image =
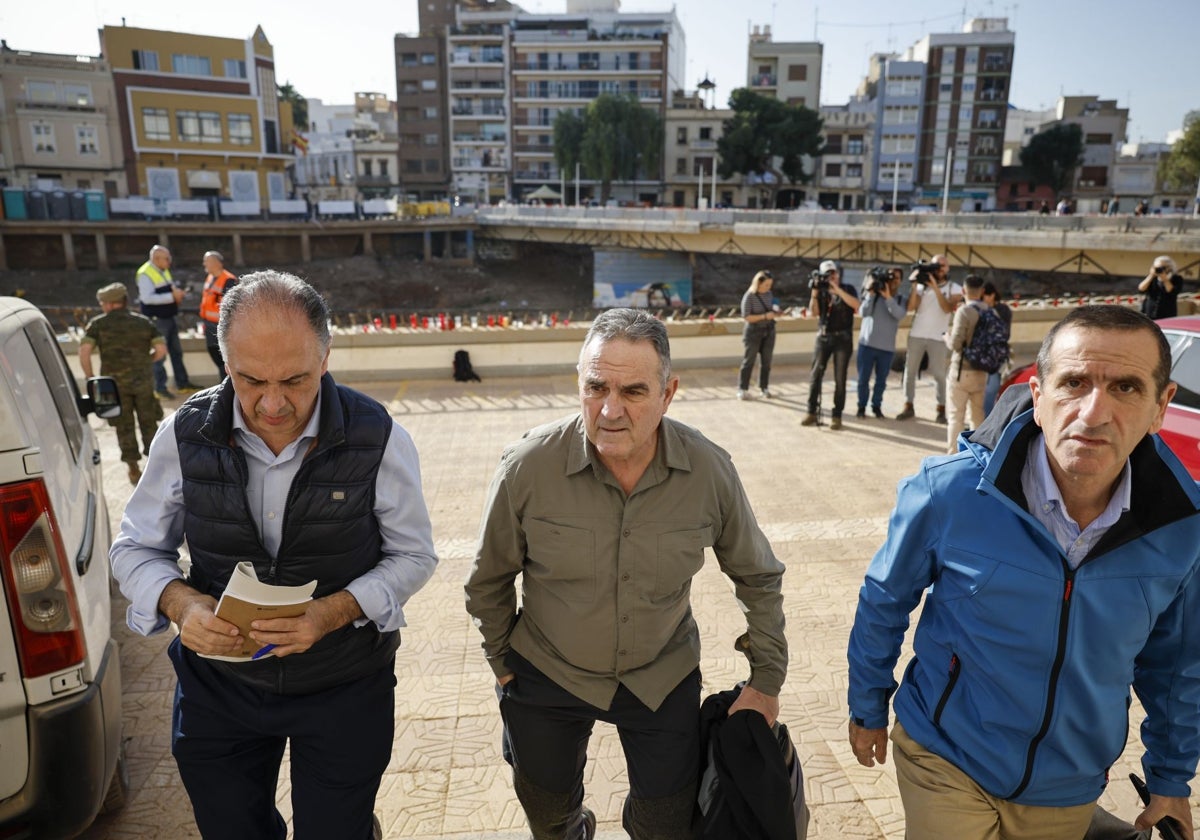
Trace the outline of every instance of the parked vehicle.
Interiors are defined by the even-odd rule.
[[[1175,396],[1168,406],[1160,435],[1185,466],[1193,479],[1200,480],[1200,316],[1193,315],[1157,320],[1171,346],[1172,360],[1171,378],[1178,386]],[[1027,382],[1036,372],[1035,365],[1031,364],[1014,370],[1002,383],[1001,394],[1008,386]]]
[[[120,413],[119,395],[112,378],[98,377],[87,381],[87,395],[81,395],[49,323],[37,308],[17,298],[0,297],[0,591],[0,837],[70,838],[85,829],[102,809],[112,810],[123,804],[128,785],[121,730],[121,685],[118,646],[110,634],[109,518],[101,483],[99,445],[85,417],[92,412],[107,419]]]

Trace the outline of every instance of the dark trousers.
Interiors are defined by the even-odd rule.
[[[739,372],[739,390],[748,390],[756,358],[761,357],[759,377],[759,387],[764,390],[769,387],[769,378],[776,335],[775,324],[748,324],[743,332],[744,353]]]
[[[858,398],[858,409],[862,410],[866,408],[870,386],[870,379],[873,372],[875,377],[874,388],[870,395],[872,408],[881,409],[882,399],[886,386],[894,351],[882,350],[859,343],[857,356]]]
[[[177,388],[192,387],[184,364],[182,349],[176,317],[159,317],[155,316],[153,321],[165,340]],[[165,360],[154,361],[154,387],[156,391],[161,392],[166,391],[168,382],[167,377]]]
[[[290,741],[291,790],[294,840],[326,840],[333,837],[366,840],[372,837],[374,804],[381,778],[390,758],[394,732],[394,673],[390,668],[311,695],[279,695],[248,687],[223,675],[209,662],[182,646],[177,636],[168,648],[178,679],[173,712],[172,749],[202,837],[218,840],[284,840],[287,828],[274,803],[284,745]]]
[[[826,366],[831,358],[834,364],[835,390],[832,417],[841,417],[845,406],[847,374],[852,350],[852,332],[847,331],[821,334],[816,339],[810,379],[810,388],[808,400],[808,411],[814,414],[817,410]]]
[[[594,707],[561,688],[520,655],[510,651],[505,660],[517,677],[501,689],[500,710],[504,725],[503,756],[513,766],[517,790],[536,840],[552,837],[574,840],[580,835],[571,833],[582,805],[587,744],[597,719],[616,726],[625,755],[631,791],[624,808],[624,827],[634,840],[691,838],[700,764],[699,723],[700,671],[696,668],[671,692],[656,711],[651,710],[621,685],[608,709]],[[545,826],[563,826],[561,831],[546,830]]]
[[[216,366],[218,373],[218,382],[222,381],[226,375],[224,361],[220,349],[218,339],[218,328],[216,323],[205,321],[204,328],[206,347],[208,353]]]

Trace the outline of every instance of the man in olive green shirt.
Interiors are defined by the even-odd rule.
[[[783,569],[757,524],[729,455],[691,428],[664,417],[676,390],[665,327],[646,312],[621,308],[598,315],[586,337],[578,365],[581,414],[534,429],[505,451],[488,495],[476,558],[466,586],[467,608],[483,636],[484,652],[497,678],[504,729],[504,756],[514,768],[514,785],[536,840],[592,838],[596,819],[582,804],[587,741],[596,719],[616,724],[625,749],[631,789],[623,813],[624,828],[635,838],[689,838],[699,772],[699,634],[690,607],[690,580],[704,564],[704,548],[712,548],[722,569],[732,581],[749,626],[751,678],[730,712],[753,708],[773,724],[788,661],[780,587]],[[515,583],[522,576],[520,611]]]

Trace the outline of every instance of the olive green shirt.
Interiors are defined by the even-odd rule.
[[[696,430],[663,417],[655,457],[628,498],[598,458],[586,435],[582,418],[578,415],[534,429],[505,451],[489,490],[475,561],[466,585],[467,609],[482,634],[484,652],[497,677],[509,673],[503,658],[511,647],[567,691],[595,706],[607,710],[620,683],[653,710],[699,663],[700,637],[690,606],[691,578],[704,566],[704,548],[712,548],[723,572],[733,581],[738,602],[750,628],[751,686],[768,695],[777,696],[786,675],[787,657],[781,589],[783,569],[758,525],[729,455]],[[515,581],[522,577],[521,611]]]
[[[153,363],[150,353],[154,345],[166,343],[160,332],[149,318],[123,307],[114,309],[91,319],[87,324],[80,344],[93,344],[100,355],[100,370],[102,374],[116,379],[119,387],[126,390],[153,386]]]

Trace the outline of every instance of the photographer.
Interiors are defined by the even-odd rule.
[[[748,289],[744,294],[741,303],[741,313],[745,323],[742,336],[744,353],[739,373],[738,400],[749,399],[749,385],[756,357],[761,357],[759,384],[763,398],[770,398],[769,378],[776,335],[775,321],[780,316],[780,308],[772,296],[773,276],[770,271],[763,270],[755,274]]]
[[[1175,263],[1171,257],[1163,255],[1155,258],[1149,273],[1138,285],[1138,291],[1144,294],[1141,309],[1142,313],[1152,319],[1175,317],[1177,313],[1177,300],[1183,279],[1178,275]]]
[[[817,422],[817,410],[825,367],[832,356],[834,363],[835,389],[830,429],[842,430],[842,413],[845,407],[847,370],[853,349],[852,340],[853,316],[859,309],[859,302],[854,288],[842,285],[840,269],[833,260],[824,260],[810,279],[810,310],[819,320],[819,330],[815,345],[808,400],[808,412],[802,421],[801,426],[814,426]]]
[[[894,354],[898,328],[906,313],[905,301],[898,293],[902,280],[902,270],[875,267],[867,275],[863,285],[864,293],[860,309],[861,325],[857,359],[858,391],[857,418],[865,418],[871,376],[874,371],[875,383],[871,398],[872,411],[876,418],[885,419],[882,410],[882,399]]]
[[[915,416],[914,407],[915,388],[923,356],[928,355],[930,372],[934,378],[937,408],[935,422],[945,424],[947,348],[944,339],[952,314],[963,298],[963,287],[949,281],[949,265],[945,255],[936,255],[929,263],[921,262],[916,265],[908,278],[913,287],[908,302],[908,312],[915,312],[909,332],[903,380],[906,401],[904,409],[896,418],[900,420],[911,419]]]

